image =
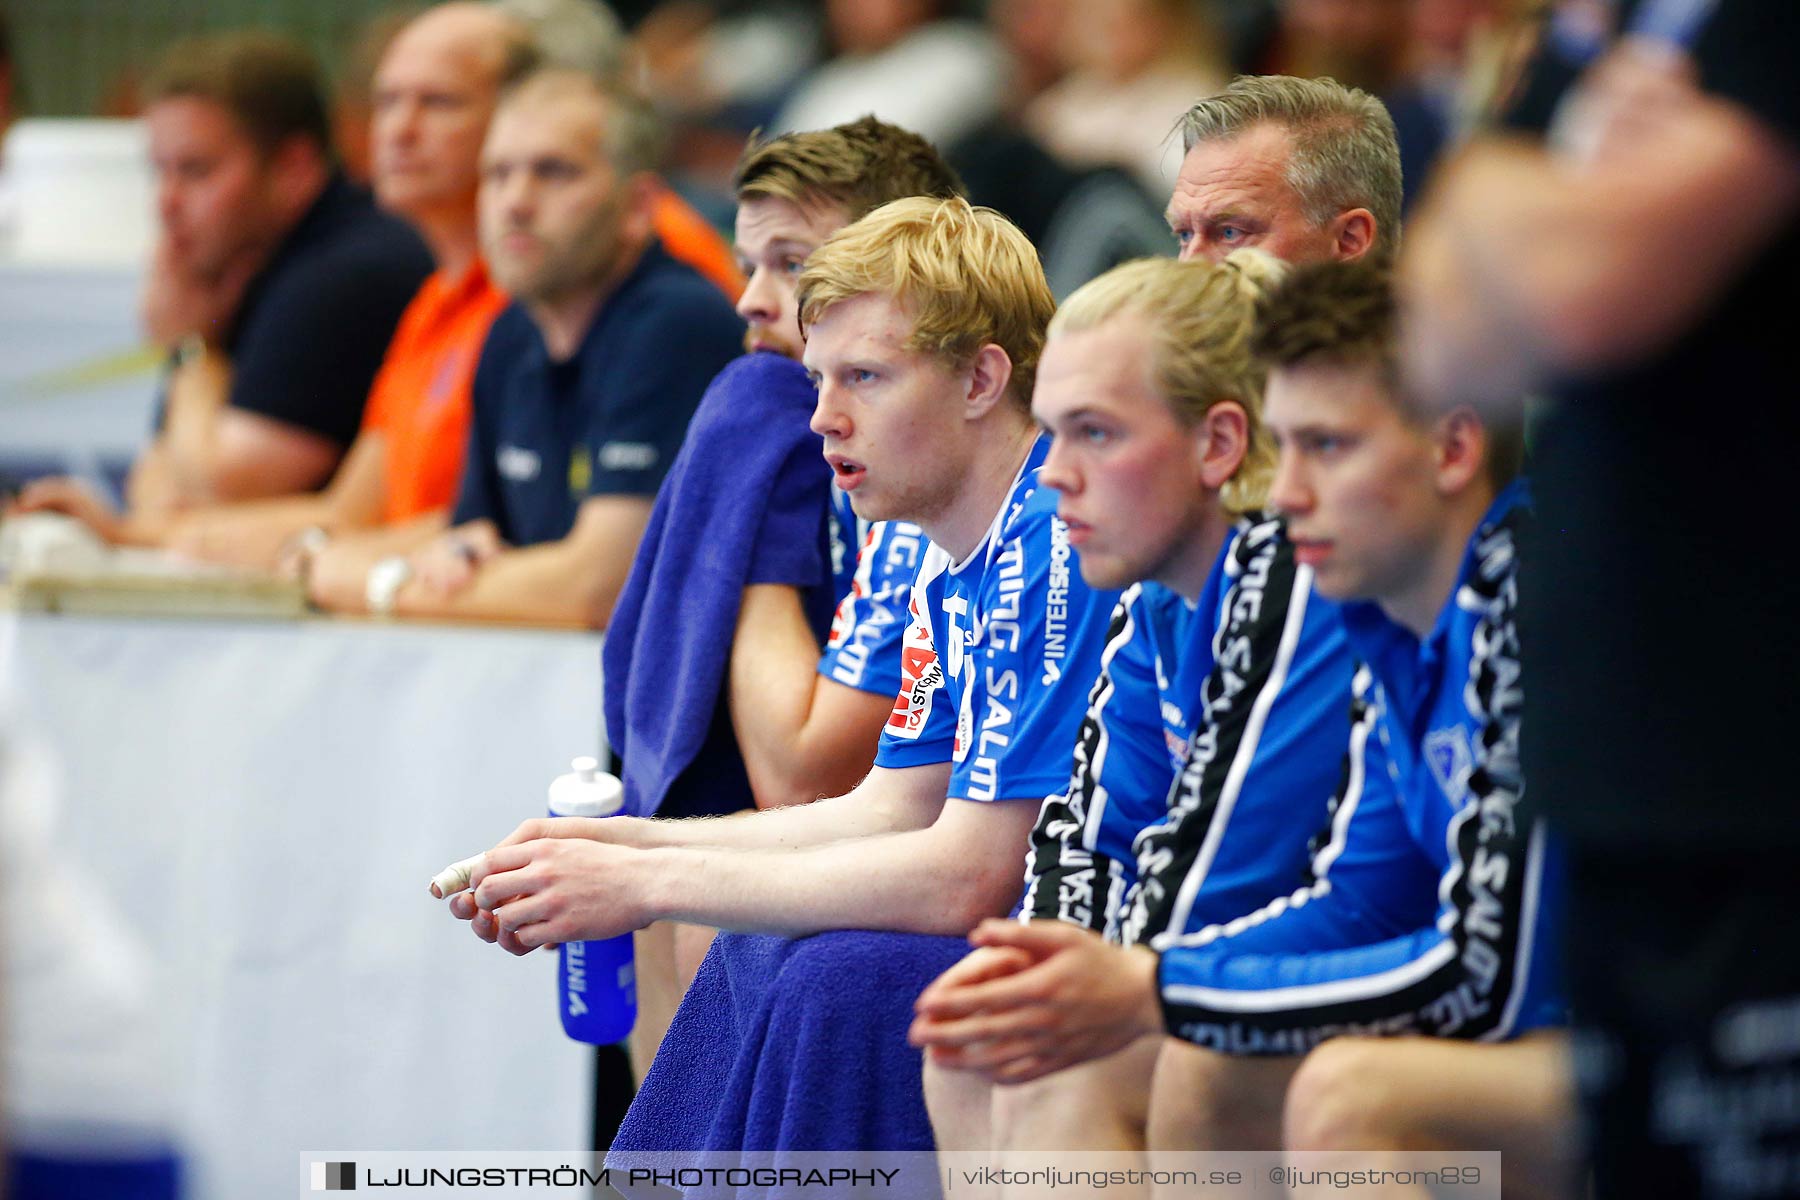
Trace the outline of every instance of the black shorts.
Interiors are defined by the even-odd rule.
[[[1578,849],[1570,856],[1569,979],[1577,1031],[1577,1070],[1596,1175],[1597,1197],[1800,1197],[1800,864],[1768,854],[1645,857]]]

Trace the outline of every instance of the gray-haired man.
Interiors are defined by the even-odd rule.
[[[1180,120],[1185,156],[1165,214],[1184,258],[1220,259],[1235,250],[1252,245],[1288,262],[1355,259],[1372,252],[1391,257],[1399,242],[1401,195],[1401,170],[1393,123],[1380,99],[1326,79],[1304,79],[1282,76],[1239,76],[1222,92],[1198,101]]]

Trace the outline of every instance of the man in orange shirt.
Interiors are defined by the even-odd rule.
[[[199,510],[176,521],[166,544],[193,557],[306,572],[315,602],[337,610],[361,610],[369,567],[383,557],[416,549],[443,528],[463,470],[474,371],[489,327],[508,299],[491,281],[476,244],[475,199],[480,145],[502,86],[534,66],[543,53],[540,32],[489,5],[453,0],[422,13],[395,37],[376,72],[372,132],[374,182],[381,203],[416,226],[432,250],[438,266],[405,311],[369,396],[359,437],[324,492]],[[656,211],[658,231],[674,256],[690,262],[731,295],[740,283],[726,243],[671,192]]]

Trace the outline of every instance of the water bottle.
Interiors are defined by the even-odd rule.
[[[558,950],[557,1002],[563,1026],[569,1038],[602,1046],[624,1040],[634,1024],[637,1008],[632,935],[628,933],[610,939],[562,944]],[[623,789],[619,778],[599,770],[596,758],[580,757],[573,760],[571,773],[557,777],[548,788],[548,812],[551,817],[606,817],[617,813],[623,803]]]

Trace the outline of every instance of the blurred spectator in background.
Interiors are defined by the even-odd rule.
[[[350,180],[365,187],[373,184],[371,133],[375,73],[393,39],[419,11],[418,5],[382,10],[359,25],[344,51],[332,90],[330,106],[332,137],[341,168]]]
[[[533,31],[541,58],[546,64],[578,70],[608,81],[622,81],[631,55],[624,29],[604,0],[491,0],[493,6]]]
[[[367,575],[365,598],[371,612],[605,625],[658,491],[707,383],[739,350],[744,327],[718,289],[664,251],[653,233],[655,118],[641,100],[565,67],[531,75],[500,102],[483,149],[479,212],[481,247],[496,282],[517,301],[494,322],[474,380],[472,431],[451,531],[412,556],[381,559]]]
[[[657,6],[632,32],[643,83],[672,125],[671,167],[679,185],[721,226],[733,217],[732,174],[748,133],[769,126],[794,83],[821,57],[824,37],[822,6],[802,0],[670,0]]]
[[[1415,0],[1276,0],[1271,17],[1251,44],[1241,47],[1237,61],[1247,73],[1308,77],[1329,76],[1342,83],[1378,94],[1388,89],[1398,77],[1408,42],[1408,17]]]
[[[1409,38],[1401,75],[1384,98],[1398,130],[1407,207],[1421,194],[1440,155],[1493,107],[1514,76],[1525,43],[1523,37],[1535,23],[1524,0],[1413,0],[1409,22]]]
[[[1086,53],[1079,40],[1091,32],[1076,0],[997,0],[988,10],[989,26],[1011,65],[1008,90],[996,116],[949,147],[946,154],[967,185],[970,199],[1005,213],[1038,248],[1052,293],[1060,298],[1112,266],[1130,259],[1167,253],[1169,245],[1159,210],[1166,185],[1149,191],[1135,177],[1132,160],[1148,161],[1155,153],[1144,148],[1170,132],[1137,114],[1123,153],[1075,160],[1045,142],[1040,132],[1026,128],[1026,117],[1041,103],[1063,110],[1052,98],[1069,78],[1071,64]],[[1177,113],[1194,99],[1189,94],[1165,110]],[[1090,85],[1106,87],[1097,75],[1088,75]],[[1128,33],[1119,43],[1127,47],[1134,41]],[[1131,145],[1146,151],[1134,156]]]
[[[1117,166],[1126,170],[1152,195],[1164,195],[1172,182],[1179,156],[1172,146],[1173,121],[1159,122],[1159,115],[1180,112],[1197,99],[1222,89],[1230,75],[1202,6],[1191,0],[1087,0],[1073,8],[1064,35],[1071,71],[1031,102],[1023,113],[1023,127],[1064,163],[1077,167]]]
[[[377,197],[383,208],[405,218],[424,238],[438,267],[406,309],[370,393],[361,430],[329,486],[321,492],[198,509],[179,515],[170,526],[167,545],[192,556],[250,566],[271,567],[287,543],[293,564],[318,567],[313,591],[342,592],[342,606],[359,605],[364,575],[377,557],[416,548],[442,529],[460,477],[475,363],[492,321],[506,302],[477,254],[476,201],[480,149],[501,85],[529,68],[535,53],[528,30],[498,10],[469,0],[454,0],[419,15],[393,36],[373,78],[373,165]]]
[[[870,115],[915,131],[937,145],[947,144],[977,128],[997,113],[1005,71],[1000,49],[981,25],[949,18],[942,0],[826,0],[828,36],[837,55],[802,79],[772,123],[777,131],[820,129]]]
[[[355,435],[368,389],[403,309],[431,268],[430,255],[415,233],[351,186],[332,163],[326,113],[315,65],[306,53],[285,39],[262,33],[231,33],[183,41],[172,48],[149,83],[148,128],[161,229],[142,305],[147,334],[171,354],[156,436],[131,469],[125,516],[72,479],[41,480],[24,490],[19,507],[70,512],[113,541],[155,541],[174,512],[198,504],[296,492],[324,484]]]
[[[635,60],[618,20],[602,0],[492,0],[497,7],[532,30],[542,62],[582,72],[610,86],[635,88]],[[651,213],[657,237],[670,254],[699,271],[735,301],[744,285],[729,244],[714,225],[658,177],[654,182]],[[660,123],[656,157],[659,168],[667,157],[666,124]]]
[[[1005,114],[1016,118],[1024,107],[1067,74],[1069,67],[1069,36],[1075,0],[992,0],[987,9],[988,25],[1006,52],[1008,63],[1008,87],[1002,103]]]

